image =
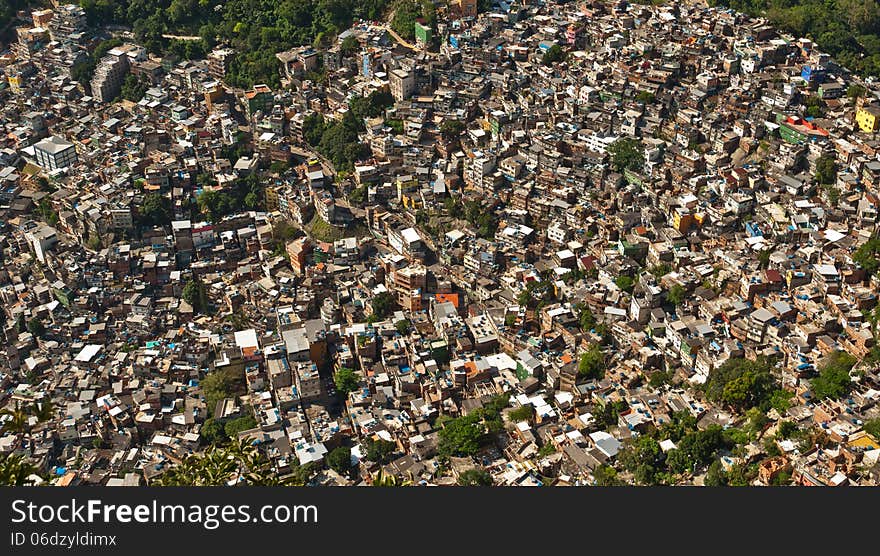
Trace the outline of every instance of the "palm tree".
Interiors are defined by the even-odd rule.
[[[19,441],[24,437],[30,437],[30,426],[28,413],[16,402],[14,409],[5,409],[0,412],[0,416],[5,416],[7,419],[0,429],[0,433],[10,433],[16,436]]]
[[[376,476],[372,479],[371,486],[386,487],[397,487],[412,486],[413,484],[411,474],[409,479],[402,479],[394,475],[386,475],[381,467]]]
[[[7,409],[0,411],[0,415],[8,416],[9,418],[0,429],[0,432],[9,432],[15,434],[27,434],[29,427],[29,421],[28,414],[17,401],[14,409]]]
[[[55,405],[51,401],[47,400],[42,402],[32,404],[31,409],[31,414],[38,418],[38,422],[45,422],[51,420],[54,416]]]
[[[32,454],[34,450],[32,435],[33,426],[30,421],[30,416],[36,417],[38,423],[44,422],[52,419],[54,415],[54,406],[51,401],[47,400],[39,403],[34,403],[27,407],[22,407],[17,401],[14,409],[7,409],[0,412],[0,416],[5,415],[9,418],[0,430],[0,432],[9,432],[27,439]]]
[[[30,477],[38,474],[38,469],[30,463],[25,460],[21,455],[10,454],[0,459],[0,486],[30,486],[36,482]]]
[[[160,486],[224,486],[234,481],[254,486],[290,486],[299,484],[295,479],[279,477],[268,459],[254,445],[239,441],[225,447],[211,446],[202,454],[192,454],[163,474],[156,483]]]

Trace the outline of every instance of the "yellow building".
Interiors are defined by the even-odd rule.
[[[687,233],[692,227],[696,225],[696,221],[694,215],[682,207],[677,207],[672,215],[673,219],[673,223],[672,227],[682,233]]]
[[[16,73],[8,76],[8,82],[13,93],[20,93],[22,88],[23,80],[20,73]]]
[[[875,132],[880,128],[880,108],[870,105],[868,106],[858,108],[856,112],[856,122],[861,131],[870,133]]]

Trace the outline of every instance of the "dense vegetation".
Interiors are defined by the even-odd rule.
[[[351,392],[357,390],[359,382],[359,377],[352,368],[342,367],[334,375],[334,382],[336,389],[340,396],[345,397]]]
[[[182,56],[199,56],[218,43],[229,43],[238,52],[230,64],[227,80],[232,86],[249,87],[257,83],[265,83],[272,87],[280,86],[276,53],[297,46],[323,42],[349,27],[354,20],[359,18],[379,20],[389,5],[387,0],[86,0],[80,0],[92,25],[120,24],[132,27],[138,39],[152,52],[165,53],[171,51]],[[179,41],[162,38],[163,34],[199,36],[199,41]]]
[[[242,178],[237,179],[233,182],[231,187],[219,191],[211,190],[205,190],[198,196],[197,201],[198,206],[203,215],[213,223],[225,216],[239,212],[243,209],[250,210],[262,210],[265,201],[263,185],[256,174],[250,174]]]
[[[844,67],[864,75],[880,75],[880,38],[876,35],[880,28],[880,8],[875,0],[709,0],[709,5],[723,5],[754,16],[763,15],[776,27],[800,37],[808,37],[814,40],[821,50],[829,53]]]
[[[359,141],[358,132],[364,130],[363,120],[355,115],[354,108],[338,121],[327,121],[319,114],[312,114],[304,119],[302,132],[304,138],[308,144],[314,147],[324,156],[331,161],[336,169],[342,171],[351,171],[356,161],[367,156],[369,152],[369,147]],[[372,105],[355,104],[360,112],[371,113]]]
[[[427,27],[435,29],[437,20],[436,9],[433,3],[429,0],[401,0],[394,5],[394,15],[391,21],[391,28],[399,35],[407,41],[413,41],[415,37],[415,23],[418,21]]]
[[[499,223],[494,211],[488,208],[482,206],[480,202],[471,200],[462,203],[456,199],[448,198],[444,201],[444,205],[450,216],[454,218],[463,218],[475,228],[478,236],[485,239],[490,239],[494,237],[498,229]]]
[[[120,91],[120,95],[123,99],[138,103],[144,96],[150,85],[145,81],[132,74],[128,74],[123,83]]]
[[[209,307],[209,300],[205,284],[200,279],[196,278],[186,283],[183,289],[182,295],[183,299],[193,307],[194,311],[202,313],[208,311]]]
[[[124,42],[118,38],[114,38],[101,41],[84,61],[74,65],[71,69],[71,77],[84,87],[90,87],[90,81],[101,58],[111,49],[121,45]]]
[[[875,274],[880,266],[880,258],[877,257],[880,255],[880,237],[875,235],[859,247],[853,254],[852,259],[864,269],[869,276]]]

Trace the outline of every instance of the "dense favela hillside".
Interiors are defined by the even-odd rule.
[[[835,0],[831,1],[809,0],[721,0],[709,0],[710,5],[726,6],[748,14],[766,16],[775,27],[801,37],[808,37],[814,40],[820,48],[832,55],[843,65],[851,70],[869,76],[880,76],[880,38],[877,34],[880,29],[880,6],[873,0]]]
[[[246,1],[88,2],[82,4],[5,2],[0,65],[0,484],[167,485],[876,485],[880,476],[879,331],[880,90],[871,78],[873,4],[741,5],[734,10],[691,3],[672,6],[601,2]]]

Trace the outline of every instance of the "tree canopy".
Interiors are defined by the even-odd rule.
[[[334,375],[334,383],[340,396],[344,397],[358,388],[359,378],[353,369],[345,367],[341,367]]]
[[[683,286],[679,284],[674,284],[670,289],[667,295],[667,300],[674,305],[680,305],[684,300],[686,292]]]
[[[640,171],[644,163],[644,158],[641,144],[637,139],[624,137],[617,140],[608,147],[608,151],[611,156],[612,164],[617,172],[621,172],[628,169],[635,171]]]
[[[606,369],[605,356],[601,348],[598,344],[593,344],[588,350],[583,353],[580,359],[578,367],[578,374],[582,377],[600,380],[604,377]]]
[[[351,450],[346,447],[338,447],[328,453],[326,460],[329,467],[341,475],[346,475],[350,472],[352,464],[351,459]]]
[[[874,235],[867,241],[860,246],[853,254],[852,259],[863,268],[869,276],[875,274],[880,266],[880,258],[877,257],[880,255],[880,237]]]
[[[819,371],[819,375],[811,381],[812,395],[817,399],[823,399],[827,398],[836,399],[841,398],[851,390],[852,386],[850,371],[856,363],[856,359],[848,353],[843,351],[835,351],[830,354],[823,363]]]
[[[460,486],[492,486],[494,482],[489,472],[482,468],[472,468],[461,473],[458,478],[457,483]]]
[[[388,463],[397,449],[397,444],[393,442],[380,439],[366,439],[363,444],[365,456],[368,460],[382,464]]]
[[[387,292],[380,292],[373,297],[371,304],[373,313],[377,318],[382,319],[390,316],[393,310],[395,303],[393,296]]]
[[[565,53],[561,47],[557,44],[553,44],[543,55],[541,59],[541,63],[546,66],[550,66],[565,59]]]
[[[731,358],[719,367],[711,370],[704,386],[708,400],[716,402],[721,402],[741,411],[754,407],[768,404],[771,397],[776,390],[775,382],[771,374],[772,363],[767,359],[762,357],[755,361],[739,358]]]
[[[493,441],[495,435],[503,429],[500,415],[501,409],[507,405],[508,400],[507,396],[500,396],[495,398],[490,402],[466,415],[442,421],[442,428],[439,432],[438,454],[442,459],[451,456],[473,456],[481,449]]]
[[[753,16],[766,16],[775,27],[801,37],[809,37],[814,39],[819,49],[830,54],[843,66],[864,76],[880,74],[880,42],[877,38],[877,33],[880,29],[880,8],[875,0],[801,0],[794,2],[771,0],[709,0],[710,6],[723,5]]]
[[[204,283],[197,277],[187,282],[183,289],[182,295],[184,300],[191,305],[196,312],[207,312],[209,308],[209,299],[207,293],[207,289]]]
[[[209,412],[213,410],[219,400],[231,397],[236,393],[241,386],[244,380],[243,372],[234,372],[230,370],[218,370],[207,375],[201,380],[200,385],[202,392],[206,399],[207,407]]]
[[[308,45],[334,38],[357,18],[380,20],[390,0],[80,0],[91,25],[121,24],[132,27],[137,39],[152,53],[171,53],[188,58],[202,57],[210,48],[221,42],[229,44],[235,51],[224,79],[232,86],[245,88],[264,83],[275,89],[280,86],[279,62],[274,54],[295,46]],[[177,41],[163,38],[162,34],[195,35],[201,38],[197,41]],[[350,41],[346,52],[352,53]]]

